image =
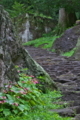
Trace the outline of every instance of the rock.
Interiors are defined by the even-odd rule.
[[[71,82],[73,80],[74,82],[74,79],[77,79],[77,76],[70,72],[65,73],[67,74],[63,74],[59,76],[57,76],[57,80],[55,80],[62,83]]]
[[[43,88],[49,89],[47,88],[52,86],[53,88],[56,87],[54,82],[53,81],[50,77],[48,73],[34,60],[32,58],[29,54],[27,50],[24,49],[26,48],[23,48],[18,39],[20,38],[16,37],[15,33],[14,28],[11,21],[9,17],[9,14],[4,10],[2,6],[0,6],[0,87],[3,87],[5,82],[5,84],[7,83],[8,85],[9,80],[15,82],[13,81],[18,81],[19,79],[19,77],[17,71],[15,67],[15,65],[19,65],[23,68],[28,68],[28,71],[25,72],[31,75],[34,75],[36,77],[42,77],[42,79],[40,79],[40,83],[44,84],[43,85]]]
[[[64,108],[62,109],[50,110],[57,113],[62,116],[66,116],[73,117],[75,116],[78,110],[80,110],[80,107],[79,106],[75,106],[75,107]]]
[[[52,31],[55,26],[57,22],[51,18],[36,16],[31,14],[27,14],[27,12],[25,16],[23,16],[21,23],[20,22],[18,26],[19,30],[18,31],[20,36],[21,36],[23,42],[27,42],[27,41],[36,39],[40,37],[42,37],[43,34],[51,32],[51,29]],[[17,22],[19,18],[18,17],[15,21]]]
[[[76,46],[78,38],[79,38],[80,34],[80,25],[76,25],[78,26],[75,26],[66,30],[62,35],[60,38],[57,38],[53,45],[52,49],[56,49],[55,50],[58,54],[70,51],[71,50]]]
[[[77,42],[75,51],[74,52],[73,56],[75,59],[80,61],[80,37],[79,37]]]
[[[76,117],[71,120],[80,120],[80,114],[78,114],[75,116]]]
[[[76,25],[80,25],[80,20],[76,20]]]
[[[48,51],[45,50],[40,48],[35,48],[31,46],[30,46],[26,47],[26,48],[34,59],[47,71],[54,80],[56,84],[58,89],[62,92],[63,96],[62,95],[61,100],[65,101],[65,102],[69,103],[68,106],[72,107],[75,106],[73,107],[77,106],[80,106],[80,61],[76,61],[75,59],[69,58],[71,59],[61,56],[55,54],[55,53]],[[79,114],[78,112],[77,114]]]

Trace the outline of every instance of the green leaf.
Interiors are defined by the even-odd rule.
[[[7,116],[11,114],[10,110],[8,109],[4,109],[3,112],[4,115]]]
[[[14,103],[15,99],[14,96],[12,96],[8,94],[6,96],[9,98],[5,101],[9,104],[10,104]]]
[[[18,110],[13,110],[13,111],[16,115],[18,112]]]
[[[20,89],[14,86],[12,86],[11,90],[12,90],[16,93],[18,93]]]
[[[0,111],[1,112],[4,110],[1,108]]]
[[[28,112],[27,111],[22,114],[27,115],[28,115]]]
[[[30,100],[30,103],[32,106],[36,105],[36,102],[32,100]]]
[[[26,104],[22,105],[24,104],[20,104],[18,107],[19,110],[22,111],[22,112],[27,110],[27,112],[30,108],[29,105]]]
[[[18,106],[19,110],[21,110],[23,112],[25,109],[25,105],[22,105],[22,104]]]
[[[0,97],[4,96],[3,95],[3,93],[0,93]]]
[[[12,96],[8,94],[5,96],[7,96],[9,100],[13,100]]]
[[[7,103],[11,105],[13,102],[14,104],[14,100],[6,100]]]

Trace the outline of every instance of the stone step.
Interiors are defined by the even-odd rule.
[[[55,112],[62,116],[67,117],[65,116],[73,117],[77,115],[75,114],[80,114],[80,106],[76,106],[72,107],[69,107],[61,109],[57,109],[49,110]]]
[[[63,94],[62,100],[69,102],[67,101],[73,101],[73,103],[71,107],[80,106],[80,101],[79,103],[80,97],[80,92],[79,94],[80,88],[80,61],[76,61],[72,58],[70,58],[59,56],[57,54],[47,51],[43,49],[31,47],[26,47],[26,48],[34,59],[46,70],[51,77],[53,81],[54,80],[55,81],[57,86],[58,86],[59,90],[61,90]],[[59,110],[58,112],[64,111],[65,110],[67,114],[68,111],[68,114],[72,114],[72,117],[74,113],[72,109],[73,108],[68,108],[67,109]],[[72,111],[72,113],[69,113],[69,111]],[[64,114],[65,116],[65,113],[63,113]]]

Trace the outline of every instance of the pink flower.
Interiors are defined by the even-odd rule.
[[[24,88],[25,91],[30,89],[28,89],[28,88]]]
[[[28,92],[22,91],[19,92],[22,94],[26,94]]]
[[[4,103],[6,103],[5,99],[3,102]]]
[[[30,77],[34,77],[32,74]]]
[[[16,103],[11,104],[17,106],[20,104]]]
[[[7,93],[7,90],[3,90],[4,93]]]
[[[36,84],[40,83],[36,80],[33,80],[32,83]]]
[[[17,98],[20,98],[20,96],[17,96]]]
[[[4,100],[2,101],[0,101],[1,104],[5,103],[7,101]]]
[[[18,91],[22,94],[23,94],[24,91]]]
[[[9,85],[8,88],[11,88],[12,86],[13,85]]]
[[[6,96],[2,96],[3,99],[6,99]]]
[[[10,90],[10,92],[15,92],[12,90]]]
[[[13,86],[11,85],[6,85],[5,87],[11,88]]]
[[[25,94],[27,94],[27,92],[22,93]]]
[[[15,106],[18,106],[18,103],[14,103]]]
[[[19,73],[20,73],[20,70],[16,71]]]
[[[25,81],[22,81],[22,83],[25,83]]]
[[[3,102],[4,101],[0,101],[1,105]]]

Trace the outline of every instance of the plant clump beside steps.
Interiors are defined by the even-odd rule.
[[[6,116],[14,113],[15,114],[26,114],[27,110],[28,112],[29,110],[34,108],[34,106],[38,105],[36,104],[41,104],[42,102],[41,97],[40,99],[41,94],[41,90],[40,92],[36,86],[37,82],[38,84],[38,80],[35,78],[33,77],[35,76],[29,76],[23,73],[19,73],[21,72],[18,70],[20,78],[20,81],[19,81],[13,85],[10,84],[12,84],[11,82],[7,85],[5,85],[5,88],[1,94],[0,92],[0,97],[1,111],[1,115],[5,115]],[[4,108],[6,109],[3,109]]]
[[[46,93],[45,94],[35,86],[37,85],[35,84],[39,85],[39,80],[37,80],[34,76],[30,75],[32,76],[27,75],[23,72],[24,70],[19,68],[17,65],[16,67],[18,70],[20,80],[16,83],[13,84],[10,80],[9,84],[6,84],[2,92],[0,92],[0,120],[32,120],[64,120],[70,120],[70,118],[64,118],[60,116],[56,113],[51,112],[50,109],[54,109],[63,107],[62,105],[52,104],[53,101],[60,101],[56,98],[58,98],[62,96],[60,92],[56,91],[49,91]]]

